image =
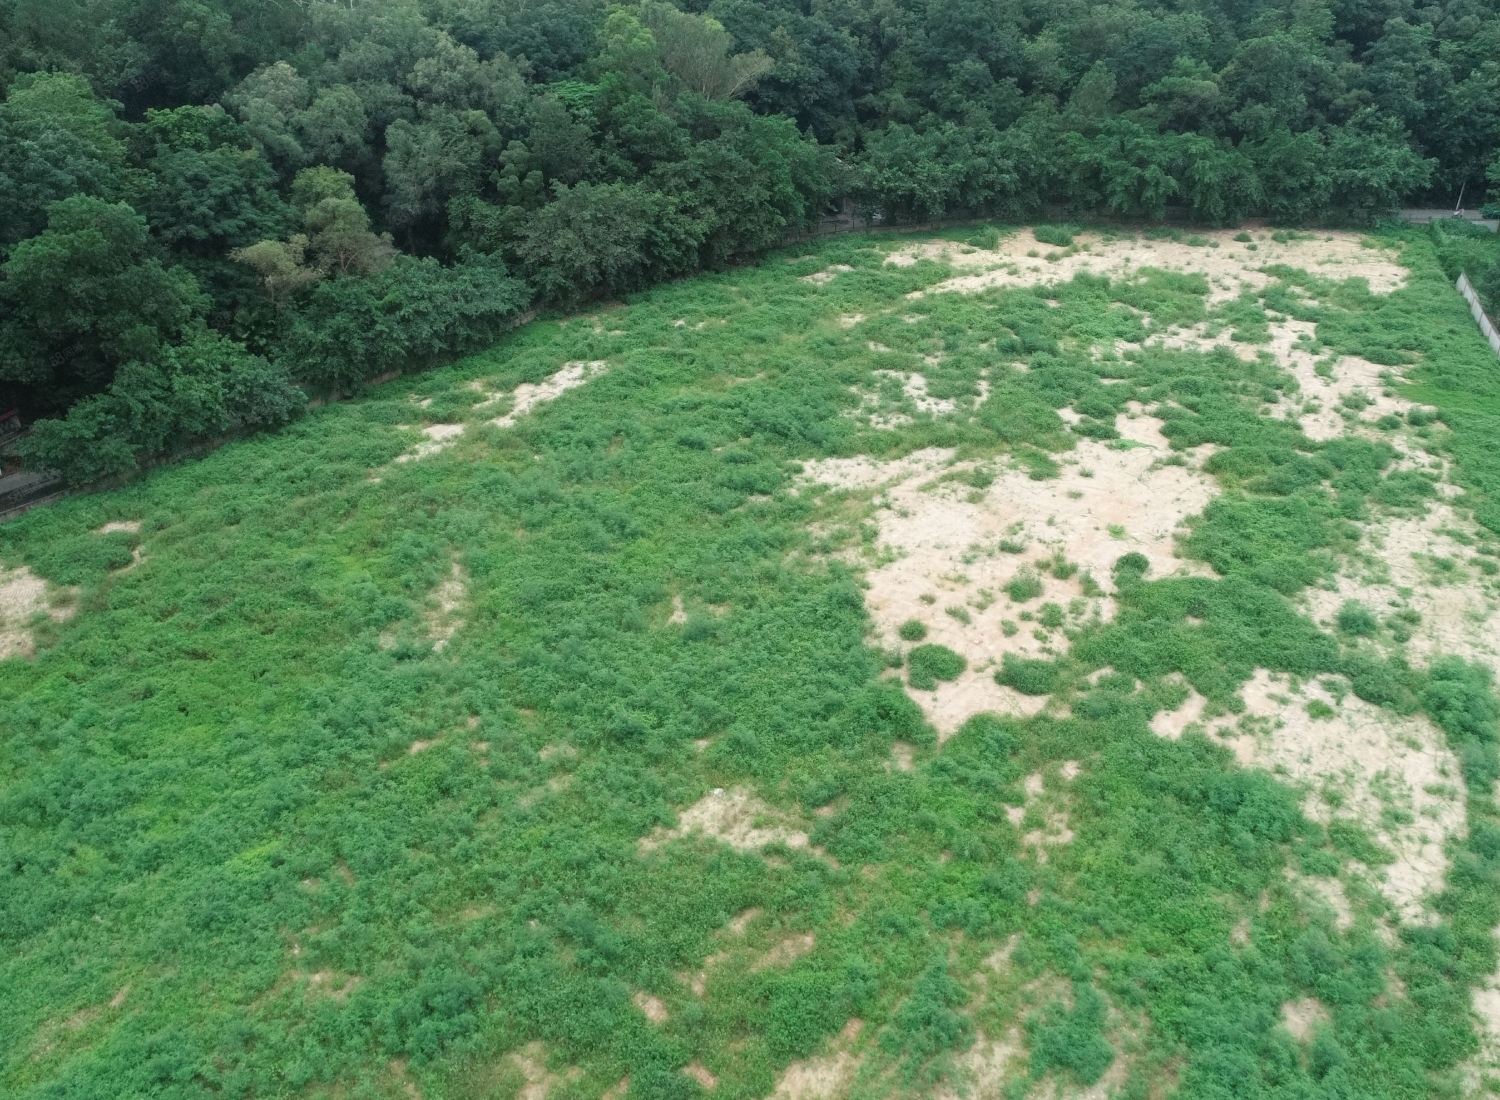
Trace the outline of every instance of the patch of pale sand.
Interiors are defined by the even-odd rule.
[[[1309,997],[1296,1000],[1289,1000],[1282,1005],[1282,1025],[1298,1043],[1305,1043],[1311,1040],[1316,1025],[1330,1023],[1331,1018],[1326,1008],[1318,999]]]
[[[1012,1028],[1000,1039],[978,1034],[973,1044],[956,1059],[949,1075],[932,1093],[934,1100],[967,1100],[971,1098],[985,1100],[1004,1096],[1006,1083],[1024,1079],[1027,1074],[1025,1045],[1018,1029]]]
[[[0,660],[16,656],[28,658],[34,654],[34,642],[30,627],[35,615],[44,614],[55,622],[65,621],[76,612],[76,606],[53,606],[52,597],[64,593],[76,594],[76,590],[55,587],[30,572],[29,567],[23,566],[10,570],[0,567]]]
[[[935,482],[929,475],[941,471],[941,452],[927,452],[924,460],[882,463],[866,458],[808,463],[803,476],[847,488],[885,485],[884,507],[876,514],[882,548],[894,558],[867,573],[866,603],[883,645],[901,646],[896,628],[913,617],[927,624],[929,642],[946,646],[967,658],[969,668],[955,680],[912,694],[943,738],[952,735],[967,718],[981,711],[1026,715],[1042,709],[1045,697],[1027,697],[994,682],[993,672],[1006,654],[1046,658],[1069,645],[1060,631],[1045,632],[1018,617],[1050,601],[1064,604],[1082,596],[1081,573],[1107,584],[1114,561],[1129,551],[1148,557],[1153,577],[1177,573],[1212,575],[1206,566],[1174,557],[1174,537],[1187,517],[1202,511],[1217,490],[1212,480],[1195,468],[1154,465],[1165,449],[1154,444],[1122,450],[1082,439],[1060,478],[1035,482],[1022,470],[1003,470],[983,492],[957,481]],[[1018,604],[1006,597],[1003,587],[1023,569],[1058,551],[1081,572],[1064,581],[1040,571],[1044,591],[1040,599]],[[1160,440],[1160,422],[1139,414],[1116,418],[1123,433]],[[1001,539],[1027,541],[1027,553],[1016,555],[996,550]],[[1113,614],[1113,600],[1096,599],[1086,613],[1106,618]],[[943,612],[947,606],[963,606],[971,625]],[[954,464],[949,469],[960,472],[973,464]],[[1016,629],[1008,636],[1002,626],[1007,620]]]
[[[543,761],[548,761],[552,759],[561,757],[568,758],[576,757],[577,752],[571,745],[563,743],[544,746],[538,753],[538,757]]]
[[[1444,531],[1470,531],[1473,525],[1456,514],[1451,504],[1431,503],[1422,517],[1382,517],[1364,527],[1366,545],[1383,566],[1383,575],[1354,562],[1346,562],[1332,589],[1309,588],[1305,595],[1307,614],[1326,626],[1332,623],[1344,601],[1356,599],[1381,618],[1403,605],[1420,614],[1422,621],[1409,627],[1413,635],[1406,645],[1407,655],[1417,664],[1427,664],[1439,656],[1456,655],[1500,671],[1500,634],[1495,628],[1496,600],[1474,567],[1464,564],[1444,576],[1444,583],[1434,583],[1434,572],[1423,564],[1423,558],[1453,559],[1466,563],[1473,551]]]
[[[540,1042],[532,1042],[512,1053],[511,1060],[520,1071],[525,1082],[517,1095],[517,1100],[544,1100],[557,1086],[578,1079],[582,1074],[582,1070],[575,1066],[560,1074],[553,1072],[547,1068],[545,1046]]]
[[[914,750],[912,746],[903,742],[895,742],[892,747],[891,758],[885,763],[888,771],[912,772],[914,765]]]
[[[749,925],[760,913],[759,908],[751,907],[737,914],[726,924],[725,931],[729,934],[737,937],[745,935]]]
[[[674,594],[672,598],[672,612],[668,619],[668,623],[678,625],[687,623],[687,615],[682,598],[680,594]]]
[[[429,636],[434,642],[434,651],[441,652],[451,638],[463,624],[463,620],[458,614],[466,594],[466,573],[456,561],[452,566],[449,575],[429,595],[429,607],[423,616],[427,626]]]
[[[772,967],[783,967],[811,952],[816,945],[815,935],[811,932],[790,935],[781,940],[751,965],[752,972]]]
[[[800,277],[800,281],[820,286],[832,281],[837,274],[850,272],[854,270],[851,266],[840,264],[834,264],[823,271]]]
[[[851,328],[855,326],[865,319],[865,315],[861,314],[854,314],[850,315],[843,315],[838,318],[839,325],[844,328]]]
[[[717,1086],[718,1078],[706,1067],[701,1062],[693,1061],[684,1067],[682,1072],[693,1079],[706,1090],[712,1090]]]
[[[631,999],[635,1005],[651,1023],[660,1024],[668,1020],[669,1014],[663,1001],[647,992],[637,990]]]
[[[413,450],[396,457],[395,462],[402,463],[413,461],[433,455],[451,447],[464,432],[465,426],[461,424],[444,424],[433,424],[422,429],[422,433],[427,437],[426,441],[418,444]]]
[[[540,383],[520,383],[513,392],[514,402],[511,411],[489,422],[497,427],[504,428],[514,426],[520,418],[537,406],[551,401],[571,389],[579,387],[609,368],[605,360],[585,361],[571,361],[564,364],[561,369]],[[500,399],[504,394],[494,392],[482,405]]]
[[[1314,335],[1317,326],[1310,322],[1288,320],[1270,325],[1272,338],[1270,345],[1238,345],[1253,350],[1257,347],[1270,351],[1282,366],[1297,379],[1303,399],[1315,401],[1318,406],[1317,412],[1302,412],[1298,418],[1304,434],[1314,441],[1325,441],[1345,434],[1355,425],[1369,425],[1384,415],[1403,415],[1412,408],[1412,402],[1398,397],[1385,397],[1386,383],[1382,376],[1392,373],[1393,368],[1382,366],[1356,356],[1342,356],[1326,366],[1326,377],[1317,373],[1317,367],[1322,360],[1305,349],[1299,338]],[[1344,398],[1360,393],[1372,403],[1347,419],[1339,411]],[[1272,410],[1289,418],[1296,413],[1291,402],[1283,402]]]
[[[1081,248],[1068,256],[1037,242],[1024,230],[1000,241],[996,248],[961,251],[946,241],[924,241],[907,245],[887,255],[886,262],[905,266],[921,258],[937,260],[963,270],[977,269],[977,273],[955,276],[925,290],[909,293],[909,299],[937,292],[973,293],[993,287],[1021,287],[1069,281],[1080,272],[1119,279],[1148,268],[1205,275],[1210,285],[1208,300],[1211,304],[1233,299],[1245,288],[1259,290],[1272,279],[1262,269],[1279,263],[1330,279],[1365,278],[1374,293],[1387,294],[1403,285],[1406,273],[1393,250],[1363,248],[1358,233],[1321,233],[1317,239],[1277,243],[1268,238],[1257,241],[1257,251],[1252,253],[1232,240],[1233,231],[1206,231],[1201,235],[1217,241],[1219,248],[1191,246],[1181,242],[1122,239],[1109,242],[1090,232],[1076,237]],[[1050,252],[1060,257],[1049,263],[1044,257]],[[1029,250],[1043,253],[1041,257],[1027,257]]]
[[[654,849],[671,840],[696,833],[720,840],[740,851],[754,851],[780,842],[793,849],[808,848],[808,835],[796,829],[745,787],[729,790],[716,788],[693,805],[680,812],[678,827],[668,830],[659,828],[651,835],[640,838],[639,847],[643,852]]]
[[[853,457],[817,459],[804,463],[800,481],[850,491],[873,489],[903,481],[920,474],[938,471],[950,464],[956,452],[954,448],[925,448],[894,460],[882,460],[862,455]]]
[[[104,534],[117,532],[138,533],[143,522],[137,518],[132,520],[116,520],[107,522],[92,532],[96,534]]]
[[[830,1043],[830,1049],[827,1053],[792,1062],[785,1068],[771,1095],[771,1100],[842,1100],[850,1090],[862,1060],[851,1050],[865,1026],[860,1018],[853,1018],[848,1021],[836,1039]]]
[[[1173,711],[1162,710],[1155,713],[1150,724],[1152,731],[1158,736],[1174,740],[1179,739],[1189,726],[1203,721],[1203,713],[1207,700],[1194,689],[1189,688],[1188,697]],[[1181,680],[1180,674],[1173,674],[1177,679]]]
[[[437,743],[436,739],[428,740],[416,740],[411,743],[408,750],[408,755],[416,755],[430,748]]]
[[[1048,860],[1048,848],[1069,843],[1075,838],[1069,824],[1066,803],[1060,798],[1045,801],[1046,777],[1041,771],[1028,775],[1023,782],[1025,800],[1022,806],[1007,806],[1005,811],[1008,821],[1016,828],[1021,828],[1029,818],[1035,823],[1040,817],[1040,827],[1029,830],[1021,837],[1021,850],[1034,852],[1037,862],[1044,865]],[[1070,782],[1080,774],[1081,768],[1077,761],[1065,761],[1058,772],[1062,782]]]
[[[1303,808],[1308,817],[1326,824],[1337,815],[1320,793],[1324,788],[1337,791],[1342,804],[1337,814],[1355,818],[1395,855],[1395,862],[1373,874],[1382,893],[1408,923],[1430,921],[1429,899],[1442,888],[1449,861],[1444,850],[1447,839],[1465,834],[1466,819],[1459,765],[1439,731],[1425,716],[1398,716],[1348,694],[1338,701],[1317,684],[1304,684],[1295,693],[1287,682],[1275,682],[1263,668],[1243,688],[1247,717],[1230,729],[1227,718],[1218,729],[1243,765],[1263,768],[1310,788]],[[1306,708],[1314,700],[1337,711],[1332,718],[1313,719]],[[1410,815],[1411,822],[1403,824],[1396,817]]]

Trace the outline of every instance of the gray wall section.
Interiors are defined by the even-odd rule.
[[[1471,311],[1483,334],[1496,354],[1500,357],[1500,334],[1491,320],[1485,312],[1475,291],[1465,274],[1460,274],[1455,287],[1469,304]]]

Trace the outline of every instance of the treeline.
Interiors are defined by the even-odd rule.
[[[370,377],[436,363],[492,340],[530,306],[620,293],[763,251],[845,200],[889,222],[938,216],[1026,217],[1052,202],[1082,213],[1227,224],[1251,214],[1292,222],[1365,221],[1408,198],[1450,197],[1463,185],[1476,205],[1487,176],[1500,188],[1500,11],[1492,0],[1422,7],[1400,3],[1143,6],[940,0],[666,3],[608,6],[595,0],[395,0],[381,4],[231,0],[0,0],[0,402],[42,419],[28,443],[33,461],[84,479],[130,469],[142,456],[295,415],[305,389],[346,392]]]

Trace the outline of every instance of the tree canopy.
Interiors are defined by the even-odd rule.
[[[1500,10],[1492,0],[1450,0],[1439,5],[1326,3],[1047,6],[955,0],[847,0],[825,4],[747,0],[646,0],[614,7],[591,0],[395,0],[377,5],[249,5],[230,0],[0,2],[0,297],[10,304],[0,359],[0,405],[18,403],[33,419],[109,389],[132,352],[120,340],[175,347],[190,314],[299,384],[357,386],[348,367],[304,374],[309,327],[334,299],[380,298],[396,252],[450,269],[483,262],[461,285],[511,279],[505,301],[566,303],[621,292],[758,253],[844,202],[887,223],[939,217],[1022,217],[1055,205],[1075,214],[1230,224],[1252,215],[1289,223],[1367,222],[1406,200],[1442,203],[1500,185]]]

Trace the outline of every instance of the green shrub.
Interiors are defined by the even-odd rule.
[[[1372,636],[1379,626],[1374,615],[1359,601],[1351,600],[1344,603],[1337,614],[1337,624],[1340,630],[1353,635],[1365,637]]]
[[[1048,225],[1042,225],[1032,228],[1033,236],[1038,242],[1059,247],[1071,246],[1074,242],[1074,234],[1068,227]]]
[[[965,658],[946,647],[935,644],[924,644],[914,648],[909,655],[909,681],[913,687],[925,690],[934,690],[937,681],[951,681],[957,678],[967,666]]]
[[[916,619],[909,619],[901,624],[898,630],[899,636],[904,640],[910,642],[919,642],[927,636],[928,630],[924,623]]]
[[[1026,602],[1042,595],[1044,588],[1043,582],[1029,566],[1019,571],[1004,587],[1011,600],[1018,603]]]
[[[1048,660],[1021,657],[1011,654],[1005,654],[1002,661],[1002,668],[995,673],[996,682],[1025,694],[1034,696],[1051,694],[1056,689],[1059,678],[1058,664]]]

